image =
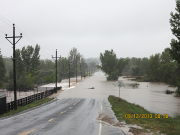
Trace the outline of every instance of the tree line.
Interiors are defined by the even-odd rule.
[[[171,17],[169,21],[170,23],[172,33],[176,38],[177,39],[172,39],[170,44],[170,48],[165,48],[163,52],[161,54],[159,53],[152,55],[148,58],[144,57],[145,58],[124,58],[126,59],[120,58],[118,59],[113,51],[114,50],[108,51],[107,49],[104,53],[100,53],[101,66],[96,66],[99,68],[107,74],[107,80],[118,80],[118,77],[122,75],[122,71],[124,75],[141,76],[143,76],[143,78],[139,77],[139,79],[144,79],[141,81],[158,81],[165,82],[169,84],[177,87],[177,96],[180,96],[180,1],[176,0],[176,9],[175,7],[176,13],[170,12]]]
[[[139,81],[144,81],[161,82],[165,82],[173,86],[177,86],[178,84],[178,78],[180,75],[178,74],[179,70],[178,63],[171,58],[170,52],[170,48],[166,48],[161,54],[159,53],[152,55],[148,58],[144,57],[145,58],[136,58],[134,57],[129,59],[129,62],[125,67],[123,71],[123,75],[134,76],[139,76]]]
[[[56,71],[55,73],[56,67],[55,60],[51,59],[46,59],[44,60],[40,59],[40,47],[41,46],[37,45],[35,47],[31,46],[24,47],[21,49],[16,49],[15,54],[16,52],[16,73],[17,85],[17,89],[22,90],[24,90],[32,88],[36,85],[40,85],[55,82],[56,78]],[[83,55],[78,52],[77,48],[72,48],[69,53],[67,57],[62,57],[57,60],[57,79],[59,83],[63,79],[69,78],[69,71],[71,75],[70,77],[75,77],[76,75],[76,66],[77,68],[77,73],[78,77],[82,73],[83,78],[87,75],[87,70],[91,70],[92,72],[96,70],[96,65],[100,63],[99,62],[98,60],[94,58],[90,58],[86,60],[83,56]],[[3,58],[0,51],[0,88],[5,87],[6,87],[10,90],[12,90],[14,84],[13,83],[13,63],[12,58]],[[69,62],[71,62],[70,66],[70,70],[69,67]]]

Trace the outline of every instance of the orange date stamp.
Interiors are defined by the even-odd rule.
[[[164,114],[162,115],[158,114],[152,115],[154,114],[125,114],[125,118],[134,118],[139,119],[137,118],[147,119],[145,118],[149,119],[153,118],[154,115],[154,118],[165,118],[163,119],[168,118],[168,114]]]

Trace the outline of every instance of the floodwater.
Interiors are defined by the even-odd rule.
[[[137,82],[140,84],[138,88],[138,89],[123,88],[122,86],[120,89],[120,97],[128,101],[129,102],[137,104],[143,107],[149,111],[151,112],[163,114],[168,114],[168,115],[173,117],[178,116],[180,116],[180,98],[170,94],[169,95],[165,94],[165,90],[174,90],[176,89],[172,87],[168,87],[168,85],[164,83],[160,83],[142,82]],[[113,82],[114,81],[106,81],[106,76],[101,72],[97,72],[91,77],[87,78],[71,89],[68,89],[63,91],[59,94],[58,98],[70,98],[74,97],[78,98],[106,98],[110,95],[114,95],[119,97],[119,88],[117,85],[117,81]],[[136,81],[131,81],[127,79],[122,78],[118,78],[124,83],[133,83]],[[94,89],[91,88],[94,87]]]
[[[138,89],[131,89],[121,88],[121,97],[129,102],[137,104],[143,107],[149,111],[156,113],[165,114],[167,114],[173,117],[178,116],[180,116],[180,99],[179,97],[175,97],[174,94],[165,94],[165,90],[169,89],[167,90],[175,91],[175,88],[173,87],[168,87],[169,85],[165,83],[159,82],[137,82],[140,84]],[[126,79],[121,78],[118,80],[120,80],[124,83],[134,83],[134,81],[130,81]]]

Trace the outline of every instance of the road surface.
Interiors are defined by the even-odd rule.
[[[111,125],[115,124],[117,121],[111,109],[111,107],[105,95],[101,97],[101,93],[104,86],[101,85],[101,82],[97,83],[98,77],[94,76],[89,78],[78,84],[75,88],[61,92],[55,101],[51,103],[29,111],[19,114],[15,116],[4,119],[0,119],[0,134],[3,135],[124,135],[124,133],[119,126],[117,127]],[[89,85],[88,84],[94,85],[95,89],[89,89],[84,87]],[[102,117],[107,118],[106,122],[102,121]],[[90,92],[96,90],[96,93]]]

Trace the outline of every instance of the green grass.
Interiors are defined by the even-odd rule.
[[[110,95],[108,99],[112,106],[112,110],[113,110],[116,116],[119,121],[124,121],[128,124],[135,124],[144,128],[141,132],[149,132],[145,129],[148,129],[150,130],[150,132],[158,133],[156,132],[160,131],[160,133],[171,135],[180,135],[180,116],[173,118],[169,116],[168,118],[163,118],[163,115],[160,115],[160,118],[155,118],[155,113],[152,113],[144,109],[144,108],[138,105],[133,104],[128,102],[127,101],[117,97],[111,96]],[[141,118],[143,117],[138,118],[133,118],[135,117],[130,118],[125,118],[125,114],[127,116],[126,114],[131,114],[131,116],[135,116],[136,117],[136,114],[142,114],[146,114],[150,116],[152,114],[152,118]],[[139,129],[134,129],[134,128],[130,130],[132,130],[137,133],[138,131],[139,133]]]
[[[43,99],[37,100],[27,105],[23,106],[19,106],[18,105],[17,110],[12,110],[9,112],[2,115],[0,115],[0,118],[11,115],[18,113],[31,108],[35,107],[50,101],[54,99],[55,98],[45,98]]]

